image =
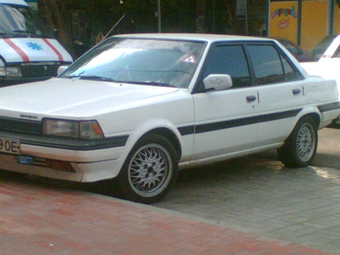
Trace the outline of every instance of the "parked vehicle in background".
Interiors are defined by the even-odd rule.
[[[21,0],[0,0],[0,87],[17,84],[48,79],[57,75],[58,68],[62,65],[68,65],[72,63],[72,57],[59,43],[38,17],[34,11],[29,7],[25,1]]]
[[[288,167],[304,167],[311,163],[316,152],[318,136],[317,131],[330,123],[340,112],[335,81],[309,76],[287,50],[274,40],[261,38],[204,34],[135,34],[115,36],[105,40],[81,57],[60,76],[46,81],[2,88],[0,95],[0,169],[53,178],[79,182],[91,182],[113,178],[126,199],[144,203],[156,202],[165,196],[175,181],[179,169],[205,164],[276,148],[281,161]]]
[[[340,74],[339,70],[340,66],[340,35],[329,35],[324,38],[313,50],[312,52],[314,59],[319,60],[315,62],[306,62],[301,64],[306,71],[311,75],[319,76],[328,79],[335,79],[337,83],[338,87],[339,95],[339,102],[340,100]],[[338,121],[339,117],[332,122],[333,125]]]
[[[276,37],[273,39],[275,39],[281,43],[299,62],[307,62],[312,61],[311,53],[302,49],[302,48],[295,44],[291,41],[285,38],[280,38]]]
[[[306,70],[309,74],[313,75],[322,76],[326,78],[338,79],[339,88],[340,90],[340,74],[339,70],[340,64],[340,35],[328,35],[312,50],[312,54],[315,62],[310,62],[302,63],[302,65]]]
[[[317,61],[323,59],[335,58],[339,58],[340,56],[340,46],[339,48],[340,42],[340,35],[328,35],[322,40],[317,44],[311,52],[313,61]]]

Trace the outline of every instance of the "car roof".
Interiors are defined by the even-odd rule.
[[[127,34],[115,35],[114,37],[135,38],[139,38],[162,39],[173,39],[182,40],[203,41],[210,42],[210,43],[218,41],[269,41],[273,41],[273,39],[267,38],[247,36],[232,35],[212,34],[189,33],[141,33],[139,34]]]

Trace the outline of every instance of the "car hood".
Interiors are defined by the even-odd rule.
[[[177,91],[178,88],[163,87],[139,85],[98,81],[79,80],[54,78],[45,81],[5,87],[1,89],[0,98],[0,115],[11,117],[18,117],[36,120],[46,116],[63,116],[76,117],[80,118],[93,116],[111,111],[124,109],[138,105],[147,104],[146,99],[153,98],[160,101],[159,96]]]
[[[68,62],[72,62],[72,58],[70,54],[64,49],[56,39],[42,38],[8,38],[4,39],[0,39],[0,43],[1,55],[7,63],[34,62],[64,61]]]

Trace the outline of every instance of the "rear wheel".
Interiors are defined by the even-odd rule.
[[[336,127],[339,120],[339,116],[331,122],[332,123],[327,126],[332,128],[335,127]]]
[[[316,125],[314,120],[310,117],[304,117],[298,121],[293,131],[285,142],[283,146],[278,149],[278,156],[282,163],[289,167],[305,167],[311,163],[315,155],[317,148],[318,138]]]
[[[163,198],[168,192],[175,181],[177,176],[178,162],[178,157],[174,148],[170,142],[161,136],[155,134],[151,134],[145,136],[138,141],[129,154],[117,179],[123,197],[129,200],[147,204],[156,202]]]

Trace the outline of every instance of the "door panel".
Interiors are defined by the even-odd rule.
[[[259,127],[257,139],[254,147],[259,147],[273,144],[283,142],[290,133],[293,128],[295,121],[295,116],[299,113],[303,100],[304,94],[302,77],[286,58],[277,48],[272,45],[255,45],[247,45],[247,49],[252,63],[253,63],[256,86],[258,93],[258,104],[255,111],[259,118]]]
[[[296,121],[296,116],[300,111],[302,109],[301,104],[303,101],[303,90],[301,82],[294,82],[296,83],[283,84],[272,86],[271,85],[259,87],[260,100],[256,110],[256,112],[260,115],[259,120],[259,128],[258,135],[255,147],[272,144],[284,141],[293,128]]]
[[[233,84],[232,88],[222,91],[207,91],[193,95],[195,111],[195,136],[194,159],[199,159],[207,157],[212,157],[247,149],[252,147],[256,139],[258,122],[257,117],[253,117],[254,109],[258,102],[258,97],[257,90],[251,87],[251,77],[249,69],[249,65],[245,53],[244,48],[242,44],[223,44],[213,46],[208,56],[203,73],[203,79],[211,74],[230,74]]]
[[[195,116],[196,128],[194,154],[194,159],[198,159],[206,157],[216,156],[252,148],[254,144],[257,134],[258,118],[251,115],[253,114],[257,100],[248,102],[246,97],[253,97],[257,98],[257,93],[255,89],[251,88],[244,88],[235,90],[217,91],[199,94],[194,95]]]

